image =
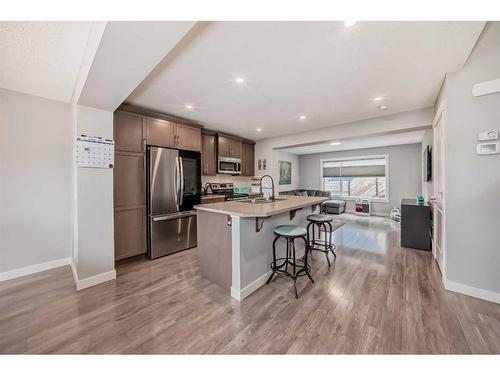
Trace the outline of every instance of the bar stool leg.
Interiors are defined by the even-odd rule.
[[[333,249],[334,247],[332,241],[333,230],[332,226],[330,222],[328,222],[329,228],[330,229],[329,236],[329,246],[330,250],[334,256],[334,258],[336,258],[336,254]]]
[[[307,253],[309,250],[311,242],[310,241],[310,228],[313,224],[313,222],[310,222],[307,226],[306,230],[307,230],[306,236],[307,236],[306,238],[308,246],[306,248],[306,254],[304,255],[307,255]],[[312,256],[312,251],[310,255]],[[314,231],[314,227],[313,225],[313,229]]]
[[[297,279],[296,272],[296,257],[294,239],[292,238],[288,240],[291,242],[291,243],[293,259],[293,272],[294,290],[296,299],[298,299],[298,295],[296,283]]]
[[[273,266],[272,273],[266,282],[266,284],[269,284],[276,272],[276,249],[275,245],[280,236],[276,236],[273,242]]]
[[[304,240],[305,244],[305,250],[304,265],[306,272],[306,273],[308,277],[312,283],[315,283],[312,277],[309,272],[308,261],[309,245],[309,241],[304,237],[300,237]]]
[[[321,227],[323,227],[325,235],[324,244],[325,250],[324,250],[328,265],[328,267],[331,267],[331,265],[328,254],[329,250],[328,246],[328,242],[327,237],[328,239],[328,234],[327,229],[325,223],[323,223],[322,222]]]
[[[285,267],[285,271],[288,272],[288,268],[290,256],[290,251],[289,240],[290,239],[286,238],[286,252]]]
[[[312,222],[312,243],[311,241],[312,246],[310,246],[314,248],[315,244],[315,237],[316,223]],[[312,250],[311,252],[311,259],[312,257]]]

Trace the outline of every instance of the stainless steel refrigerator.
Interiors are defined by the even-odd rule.
[[[146,159],[147,163],[147,235],[148,257],[152,259],[177,252],[197,245],[197,236],[196,213],[192,206],[201,203],[201,156],[199,152],[184,151],[158,147],[148,146]]]

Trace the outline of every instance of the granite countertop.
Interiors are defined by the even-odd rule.
[[[282,196],[277,197],[281,200],[271,202],[261,203],[253,203],[238,201],[230,201],[198,205],[194,207],[197,210],[202,211],[206,211],[220,214],[231,215],[242,217],[268,217],[273,215],[291,211],[292,210],[319,204],[329,199],[326,197],[314,197],[292,196]]]

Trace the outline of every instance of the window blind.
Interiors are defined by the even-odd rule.
[[[379,158],[377,159],[363,159],[339,161],[327,161],[323,162],[323,177],[385,177],[385,158]]]

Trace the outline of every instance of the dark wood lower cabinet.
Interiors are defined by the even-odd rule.
[[[120,260],[137,255],[146,253],[146,207],[142,205],[142,207],[115,209],[114,220],[115,244],[115,260]]]

